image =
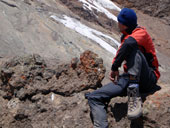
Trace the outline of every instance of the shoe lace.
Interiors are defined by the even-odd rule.
[[[137,97],[136,93],[137,95],[137,90],[135,89],[131,90],[128,92],[128,107],[129,111],[133,111],[137,106]]]

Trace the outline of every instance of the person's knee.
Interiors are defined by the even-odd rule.
[[[131,56],[133,57],[128,60],[127,61],[127,70],[128,74],[135,76],[141,77],[140,76],[141,70],[142,68],[143,58],[140,52],[141,51],[137,52],[136,53],[134,56]]]
[[[98,103],[94,97],[93,96],[89,96],[88,99],[88,103],[92,108],[92,106],[96,106]]]
[[[99,96],[94,93],[91,93],[87,94],[87,96],[88,102],[90,106],[93,105],[101,104],[102,102],[101,96]]]
[[[100,98],[94,94],[93,93],[89,93],[87,97],[88,101],[98,101]]]

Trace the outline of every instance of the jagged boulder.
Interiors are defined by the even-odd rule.
[[[54,92],[61,95],[68,96],[74,93],[77,93],[83,90],[91,88],[96,88],[99,86],[101,86],[101,82],[104,77],[105,69],[103,65],[103,61],[100,57],[99,59],[96,54],[89,51],[87,51],[82,54],[81,53],[80,59],[76,58],[72,59],[71,64],[65,64],[57,65],[52,69],[48,68],[48,67],[45,61],[38,55],[33,55],[22,57],[16,57],[4,63],[1,67],[0,73],[1,83],[1,92],[0,94],[5,98],[10,100],[11,98],[15,98],[24,99],[28,97],[32,97],[32,96],[37,94],[38,93],[42,93],[47,94],[51,92]]]
[[[80,55],[80,59],[78,58],[73,58],[70,64],[57,64],[53,67],[45,63],[50,63],[50,60],[46,61],[39,55],[31,55],[23,57],[15,57],[3,63],[0,67],[0,110],[1,108],[0,117],[1,115],[0,123],[0,127],[23,128],[24,127],[32,127],[36,128],[43,127],[54,127],[58,128],[62,127],[73,128],[77,127],[81,128],[87,124],[91,125],[88,116],[88,106],[86,101],[85,103],[84,95],[83,91],[92,88],[94,89],[101,86],[101,82],[104,77],[105,72],[105,68],[103,65],[103,60],[96,54],[90,51],[86,51]]]

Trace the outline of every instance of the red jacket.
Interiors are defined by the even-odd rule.
[[[153,68],[155,74],[158,80],[160,76],[160,73],[158,69],[159,64],[158,63],[158,59],[157,59],[155,50],[154,45],[150,36],[147,32],[145,28],[140,27],[136,27],[131,33],[131,34],[124,32],[122,37],[121,40],[121,44],[116,54],[116,55],[113,60],[112,65],[112,69],[113,71],[118,70],[118,69],[121,65],[121,64],[125,59],[126,61],[126,57],[128,57],[128,53],[129,53],[134,49],[132,48],[138,47],[142,52],[146,58],[147,61],[150,67]],[[125,71],[126,69],[126,64],[124,67]]]

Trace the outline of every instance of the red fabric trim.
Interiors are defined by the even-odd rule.
[[[126,39],[130,36],[132,36],[137,42],[140,50],[144,53],[144,52],[149,53],[151,53],[153,55],[153,59],[154,59],[152,63],[153,66],[156,67],[156,70],[154,71],[157,78],[157,81],[160,77],[160,73],[158,69],[159,64],[158,63],[158,59],[157,59],[155,50],[154,45],[150,36],[147,32],[145,28],[139,27],[138,27],[134,30],[133,30],[132,34],[129,35],[125,32],[121,32],[126,35],[122,41],[120,46],[117,52],[115,57],[113,59],[112,64],[113,64],[116,58],[118,53],[119,53],[119,51],[125,40]],[[124,66],[124,70],[126,73],[127,69],[127,67],[125,64]]]

